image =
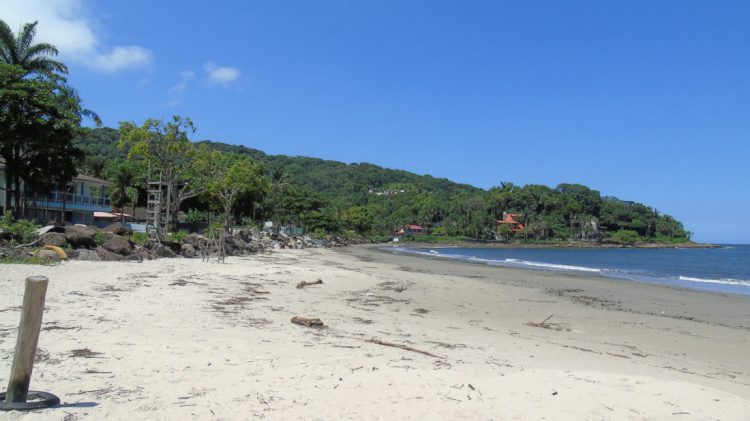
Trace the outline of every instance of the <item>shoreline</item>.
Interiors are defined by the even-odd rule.
[[[750,296],[747,295],[689,288],[627,279],[613,278],[590,272],[577,271],[543,270],[486,265],[486,263],[460,259],[451,259],[434,256],[405,253],[396,253],[375,245],[359,245],[342,252],[368,261],[403,265],[413,271],[435,275],[464,276],[476,279],[493,280],[499,284],[536,289],[552,289],[561,287],[560,280],[565,281],[567,289],[579,290],[572,294],[568,294],[571,301],[576,301],[576,296],[595,297],[593,301],[606,301],[605,295],[623,297],[620,301],[630,305],[626,308],[614,308],[622,311],[688,320],[746,330],[750,331]],[[724,312],[704,312],[699,315],[692,315],[680,309],[690,303],[698,303],[705,299],[711,301],[710,307],[724,310]],[[653,302],[648,303],[638,301],[645,296],[649,296]],[[723,307],[723,302],[727,302],[728,307]],[[666,309],[659,308],[662,304]]]
[[[579,249],[678,249],[682,248],[689,249],[712,249],[729,247],[733,246],[729,244],[719,244],[688,242],[686,243],[638,243],[627,245],[623,244],[605,243],[574,242],[542,244],[524,243],[483,242],[479,241],[451,242],[442,243],[418,242],[413,241],[397,242],[390,241],[376,244],[389,245],[402,245],[416,248],[429,247],[451,247],[476,248],[530,249],[568,249],[572,248]]]
[[[561,248],[510,248],[468,247],[439,245],[433,246],[409,246],[397,244],[381,245],[380,250],[390,253],[397,253],[444,260],[449,261],[477,264],[513,269],[549,272],[564,274],[572,273],[576,274],[597,276],[601,278],[655,285],[661,285],[680,289],[746,296],[750,297],[750,285],[733,282],[734,279],[720,279],[698,278],[693,275],[661,275],[655,274],[646,277],[624,269],[615,269],[590,266],[571,265],[563,262],[551,263],[532,261],[530,265],[515,264],[505,264],[500,260],[495,265],[486,261],[452,256],[435,252],[429,254],[425,253],[434,249],[487,249],[510,250],[518,249],[553,250]],[[586,248],[585,250],[599,250],[599,248]],[[711,285],[721,285],[712,288]],[[575,250],[584,250],[580,247]]]
[[[225,263],[204,263],[197,259],[166,259],[107,263],[71,261],[52,266],[6,265],[0,277],[0,355],[12,355],[26,275],[43,275],[51,279],[31,388],[56,393],[64,406],[26,413],[12,412],[3,415],[12,420],[163,419],[352,419],[672,419],[746,419],[750,411],[749,300],[641,284],[633,285],[603,278],[488,267],[384,253],[371,245],[334,249],[276,250],[244,257],[227,257]],[[319,318],[326,326],[317,330],[291,323],[293,316]],[[6,381],[12,358],[0,359],[0,382]]]

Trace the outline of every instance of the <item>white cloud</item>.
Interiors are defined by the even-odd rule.
[[[224,67],[218,66],[211,62],[204,63],[204,70],[206,71],[209,83],[227,85],[239,78],[240,74],[239,69],[232,67]]]
[[[115,73],[126,69],[147,66],[152,60],[152,55],[151,51],[137,46],[127,46],[123,47],[119,46],[112,49],[109,53],[96,55],[89,64],[92,68],[109,73]]]
[[[170,92],[183,92],[187,89],[188,83],[191,80],[195,77],[195,73],[191,70],[186,70],[179,73],[180,78],[178,82],[171,88],[170,87]]]
[[[0,0],[0,16],[15,32],[25,23],[38,21],[36,42],[47,42],[56,46],[60,52],[60,58],[65,61],[81,63],[94,70],[111,73],[133,68],[143,67],[152,61],[153,55],[151,51],[139,46],[102,46],[100,29],[102,26],[97,20],[92,18],[86,5],[87,0]]]

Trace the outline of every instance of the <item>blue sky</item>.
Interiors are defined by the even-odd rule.
[[[563,182],[586,184],[614,197],[646,203],[683,221],[699,241],[750,243],[750,168],[750,48],[750,1],[544,1],[522,2],[480,1],[228,1],[200,2],[168,1],[3,0],[0,16],[16,28],[21,21],[40,20],[39,39],[56,43],[70,67],[70,80],[90,108],[100,113],[106,125],[176,114],[191,116],[199,129],[194,138],[242,144],[276,154],[303,155],[350,162],[366,162],[438,176],[487,188],[502,181],[556,185]]]

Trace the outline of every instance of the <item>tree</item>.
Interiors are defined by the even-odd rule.
[[[32,191],[49,183],[65,184],[75,177],[77,164],[83,157],[82,151],[73,146],[72,140],[80,133],[80,124],[83,112],[79,98],[71,93],[62,80],[40,76],[23,77],[28,72],[19,66],[0,63],[0,138],[0,155],[6,160],[6,188],[13,187],[13,197],[16,207],[21,206],[26,191]],[[5,209],[10,209],[11,194],[6,194]]]
[[[59,74],[67,74],[67,67],[62,63],[49,58],[57,55],[58,51],[56,47],[50,44],[44,43],[33,44],[33,40],[36,34],[36,27],[38,22],[28,23],[23,26],[16,36],[7,23],[0,19],[0,63],[18,66],[24,70],[23,76],[35,73],[54,78]]]
[[[120,209],[121,215],[121,221],[124,222],[124,208],[127,204],[131,204],[134,208],[138,198],[138,190],[134,187],[136,175],[132,168],[126,165],[119,166],[112,182],[111,199],[114,206]]]
[[[202,148],[196,158],[196,165],[199,171],[210,175],[206,180],[204,194],[217,203],[224,213],[224,226],[227,231],[231,228],[234,206],[243,194],[268,190],[268,182],[263,176],[263,164],[246,156],[227,154]]]
[[[155,178],[158,173],[158,178],[167,185],[166,212],[170,215],[172,224],[176,224],[180,206],[183,201],[201,194],[206,186],[203,180],[206,174],[199,171],[192,161],[196,153],[195,148],[188,138],[188,131],[194,132],[195,128],[192,121],[188,117],[173,116],[172,120],[166,123],[160,120],[150,119],[146,120],[141,127],[131,122],[122,122],[119,129],[120,135],[118,146],[129,151],[128,158],[140,157],[149,165],[149,178]]]

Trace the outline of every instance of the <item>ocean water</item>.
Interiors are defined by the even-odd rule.
[[[746,295],[750,295],[750,245],[727,245],[717,249],[609,249],[601,248],[579,249],[520,249],[443,247],[427,248],[389,247],[388,250],[399,253],[411,253],[451,259],[465,260],[499,266],[537,270],[577,272],[593,274],[618,279],[675,286],[700,290]]]

